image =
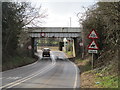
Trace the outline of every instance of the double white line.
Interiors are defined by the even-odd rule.
[[[3,88],[10,88],[22,83],[26,81],[31,79],[40,74],[45,73],[50,70],[54,68],[56,64],[56,62],[52,62],[52,64],[50,64],[44,68],[39,71],[28,76],[13,82],[0,87],[0,89]]]

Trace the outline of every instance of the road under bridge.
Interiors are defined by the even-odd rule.
[[[73,54],[75,58],[77,55],[78,47],[79,45],[77,41],[78,38],[81,38],[81,33],[82,29],[78,27],[29,27],[25,29],[25,30],[29,32],[29,35],[31,39],[32,48],[32,52],[34,55],[34,51],[36,50],[33,50],[37,47],[34,46],[34,42],[36,38],[72,38],[73,40]]]

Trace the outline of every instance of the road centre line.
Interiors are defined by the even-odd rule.
[[[22,83],[33,78],[38,75],[44,72],[42,70],[41,72],[31,77],[19,82],[12,85],[6,88],[10,88]],[[52,68],[49,68],[45,71],[48,71],[54,68],[55,67],[50,67]],[[54,63],[54,65],[55,65],[55,64]]]
[[[54,63],[53,63],[50,65],[49,65],[38,72],[30,75],[28,76],[13,82],[0,87],[1,88],[8,87],[9,86],[10,88],[10,84],[12,87],[13,85],[16,86],[15,84],[17,83],[17,85],[32,78],[44,72],[52,69],[52,67],[53,69],[56,63],[55,61]],[[51,68],[50,69],[50,67],[51,67]]]
[[[3,86],[0,86],[0,88],[3,88],[20,81],[24,80],[24,79],[29,78],[30,76],[34,76],[35,74],[39,73],[40,71],[35,73],[28,76],[13,82],[14,82],[7,84]],[[23,66],[23,67],[28,67],[29,66],[35,65],[36,63],[38,63],[38,61],[35,62],[35,63],[26,66]],[[47,68],[50,68],[50,65],[49,65],[41,70],[41,72],[44,71],[44,69],[46,70]],[[52,67],[52,65],[56,64],[55,60],[54,61],[52,60],[51,68]],[[53,59],[53,58],[52,58]],[[20,67],[21,68],[21,67]]]
[[[24,82],[28,80],[33,78],[33,77],[37,76],[37,74],[35,75],[34,75],[31,77],[19,82],[12,85],[6,88],[10,88],[22,83],[23,82]],[[51,69],[49,65],[48,64],[48,69],[46,69],[46,72],[54,68],[55,67],[56,62],[53,57],[52,60]],[[42,71],[39,73],[38,74],[38,75],[42,73]],[[52,67],[53,65],[54,67]],[[45,71],[44,69],[43,71]],[[54,60],[54,61],[53,62],[53,60]]]

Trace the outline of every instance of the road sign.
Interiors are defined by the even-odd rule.
[[[28,49],[31,50],[32,48],[31,44],[30,46],[29,44]]]
[[[80,46],[84,46],[83,45],[82,41],[81,43],[79,43]]]
[[[98,53],[98,50],[88,50],[88,53]]]
[[[98,50],[99,49],[98,46],[94,40],[88,45],[88,49],[93,49],[91,50],[97,49]]]
[[[42,31],[41,36],[44,37],[45,35],[44,31],[43,33]]]
[[[92,29],[92,30],[88,36],[89,39],[98,39],[98,35],[94,29]]]

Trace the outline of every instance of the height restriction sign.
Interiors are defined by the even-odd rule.
[[[40,37],[45,37],[45,33],[43,32],[39,34],[42,36]]]
[[[89,39],[98,39],[98,35],[94,29],[92,29],[92,30],[88,36]]]

